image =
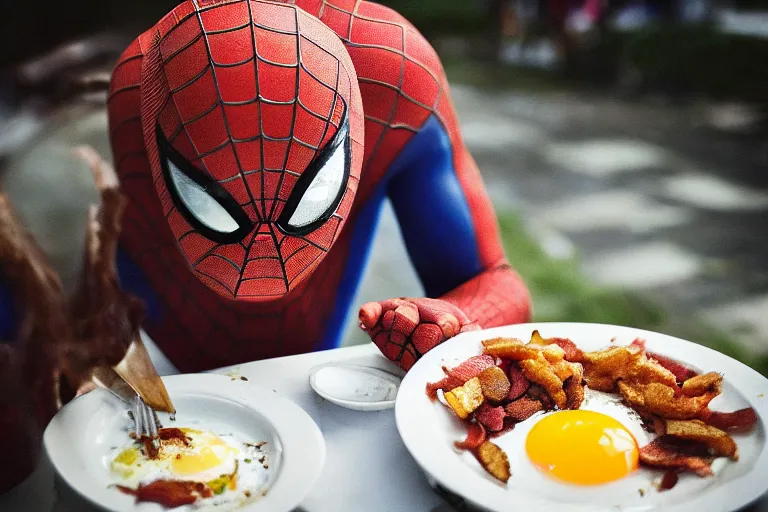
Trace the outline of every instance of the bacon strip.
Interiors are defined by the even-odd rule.
[[[488,433],[488,438],[495,438],[505,434],[513,430],[518,422],[518,421],[513,418],[506,416],[503,421],[503,425],[501,430],[494,432]]]
[[[426,387],[427,394],[431,399],[435,399],[437,390],[449,390],[461,386],[471,379],[477,376],[483,371],[491,366],[495,366],[495,362],[494,358],[488,355],[473,356],[453,369],[442,368],[447,376],[436,383],[428,383]]]
[[[700,418],[703,421],[707,424],[727,432],[738,433],[742,433],[749,432],[757,422],[758,417],[754,409],[750,408],[746,408],[737,411],[725,413],[712,411],[708,409],[704,410]]]
[[[656,360],[659,364],[661,366],[674,374],[678,383],[682,383],[692,377],[696,376],[697,372],[693,371],[682,364],[664,356],[659,355],[655,353],[646,351],[646,340],[637,337],[630,345],[630,346],[639,348],[646,352],[647,357]]]
[[[682,383],[694,376],[698,375],[698,373],[675,361],[664,356],[659,355],[655,353],[647,352],[647,357],[648,357],[657,361],[659,365],[668,370],[674,375],[678,383]]]
[[[462,450],[476,450],[486,439],[486,431],[482,424],[475,422],[469,424],[469,427],[467,431],[467,438],[463,441],[458,441],[454,442],[455,447]]]
[[[485,426],[487,430],[493,432],[501,430],[503,427],[503,421],[505,417],[505,409],[499,405],[495,407],[490,405],[485,401],[475,412],[475,418],[477,422]]]
[[[545,340],[551,344],[555,344],[564,350],[565,354],[564,358],[570,362],[582,362],[585,353],[579,348],[576,345],[572,340],[565,338],[550,338]]]
[[[659,437],[647,445],[641,448],[639,454],[640,461],[645,464],[652,467],[675,468],[693,472],[702,477],[712,475],[711,464],[711,460],[701,456],[685,454],[681,452],[679,447],[667,443],[664,437]]]
[[[522,397],[515,401],[510,403],[505,406],[505,411],[508,417],[512,418],[518,421],[523,421],[529,418],[534,414],[544,409],[540,401],[527,397]]]
[[[177,428],[161,428],[158,433],[160,439],[166,441],[174,439],[181,441],[185,446],[189,446],[189,442],[186,436],[183,431]]]
[[[530,382],[524,375],[521,369],[515,364],[511,364],[508,371],[509,380],[511,385],[510,390],[508,394],[507,399],[511,401],[516,400],[522,396],[530,387]]]
[[[678,472],[674,470],[668,470],[663,476],[659,486],[659,491],[663,491],[672,489],[676,485],[678,481]]]
[[[585,391],[583,383],[583,370],[580,364],[575,364],[575,373],[564,382],[564,389],[567,399],[566,408],[572,410],[579,409],[585,397]]]
[[[145,484],[141,484],[136,490],[121,486],[116,487],[125,494],[135,495],[137,503],[144,502],[152,502],[157,503],[165,507],[172,508],[195,503],[199,497],[206,498],[213,496],[213,493],[209,487],[201,482],[183,481],[160,480]]]

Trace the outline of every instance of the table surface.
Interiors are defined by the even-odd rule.
[[[308,384],[309,370],[317,365],[338,362],[371,366],[402,374],[400,370],[382,356],[373,344],[357,346],[261,361],[215,370],[214,373],[238,373],[254,384],[271,389],[299,405],[312,417],[324,434],[327,448],[326,462],[321,476],[297,512],[390,512],[394,511],[421,512],[451,512],[462,508],[460,504],[449,505],[433,489],[406,449],[397,432],[393,409],[371,412],[352,411],[328,402],[317,395]],[[8,494],[0,496],[0,511],[45,512],[89,512],[94,510],[62,482],[55,478],[50,462],[43,456],[37,471],[28,480]],[[768,512],[768,498],[742,512]]]
[[[363,345],[261,361],[215,370],[214,373],[238,373],[254,384],[270,389],[291,400],[306,411],[315,421],[323,433],[328,451],[323,473],[297,512],[340,512],[377,511],[449,512],[455,510],[433,491],[426,478],[407,451],[397,432],[393,409],[370,412],[353,411],[328,402],[317,395],[308,384],[310,368],[325,363],[342,362],[376,367],[402,375],[401,371],[382,356],[373,344]],[[55,478],[49,461],[43,456],[37,471],[28,480],[8,494],[0,497],[0,510],[32,512],[87,512],[94,510],[62,482]]]

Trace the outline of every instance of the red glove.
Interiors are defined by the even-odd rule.
[[[363,304],[359,313],[360,326],[371,338],[385,356],[407,371],[421,356],[434,347],[459,333],[474,330],[480,330],[480,326],[470,320],[462,310],[450,303],[439,299],[421,298],[400,298]]]

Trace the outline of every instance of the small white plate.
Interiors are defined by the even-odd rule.
[[[328,364],[315,367],[310,370],[309,382],[311,387],[322,397],[329,401],[345,408],[362,411],[374,411],[388,409],[394,407],[397,394],[402,378],[376,367],[347,364]]]
[[[158,414],[164,426],[196,426],[232,434],[245,439],[267,442],[267,456],[270,463],[266,495],[239,510],[258,512],[288,512],[298,506],[318,479],[325,462],[326,448],[322,433],[309,415],[294,403],[277,395],[272,391],[228,376],[209,374],[197,374],[162,377],[177,410],[176,421],[170,421],[168,414]],[[115,447],[124,445],[128,439],[126,430],[130,425],[124,404],[104,389],[97,389],[72,401],[54,417],[44,433],[44,446],[56,471],[70,487],[86,499],[107,510],[118,512],[158,512],[169,510],[155,503],[135,504],[135,498],[110,487],[109,458]]]
[[[399,390],[395,410],[397,428],[408,450],[425,472],[442,486],[478,508],[498,512],[514,511],[543,512],[566,510],[570,512],[636,512],[662,509],[669,512],[724,512],[737,510],[754,501],[768,490],[768,450],[766,446],[766,433],[768,429],[768,380],[750,368],[729,357],[700,345],[657,333],[617,326],[588,324],[542,323],[509,326],[462,334],[433,349],[423,356],[406,375]],[[716,371],[724,375],[723,393],[712,402],[711,409],[727,412],[750,406],[759,414],[759,423],[750,434],[734,434],[740,456],[739,462],[720,465],[725,459],[718,459],[713,467],[715,476],[703,478],[692,475],[682,475],[677,485],[669,491],[659,492],[650,484],[663,473],[642,468],[620,480],[606,485],[583,487],[556,482],[535,469],[525,455],[525,434],[539,418],[533,417],[494,441],[508,454],[512,475],[506,486],[499,483],[486,473],[472,455],[455,449],[452,442],[466,438],[466,427],[439,401],[432,402],[426,395],[425,385],[443,378],[442,365],[453,367],[482,351],[482,340],[497,337],[513,337],[527,340],[536,328],[544,338],[559,337],[570,338],[582,349],[590,351],[613,345],[627,345],[638,337],[645,339],[648,350],[682,362],[699,371]]]

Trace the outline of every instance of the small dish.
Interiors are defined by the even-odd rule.
[[[300,505],[319,477],[325,462],[326,448],[322,433],[310,416],[293,402],[278,396],[271,390],[225,376],[209,374],[162,377],[177,411],[174,422],[165,412],[157,414],[165,427],[187,427],[211,430],[220,434],[230,434],[257,442],[265,441],[270,470],[263,488],[264,495],[238,509],[251,512],[290,512]],[[109,462],[115,449],[126,442],[130,424],[123,403],[104,389],[96,389],[65,406],[50,423],[44,434],[44,446],[56,472],[74,491],[95,505],[114,512],[161,512],[169,509],[153,503],[136,504],[134,498],[110,486]]]
[[[309,383],[318,395],[335,404],[349,409],[361,411],[375,411],[393,408],[401,381],[400,377],[376,367],[346,364],[328,364],[315,367],[310,370]]]

